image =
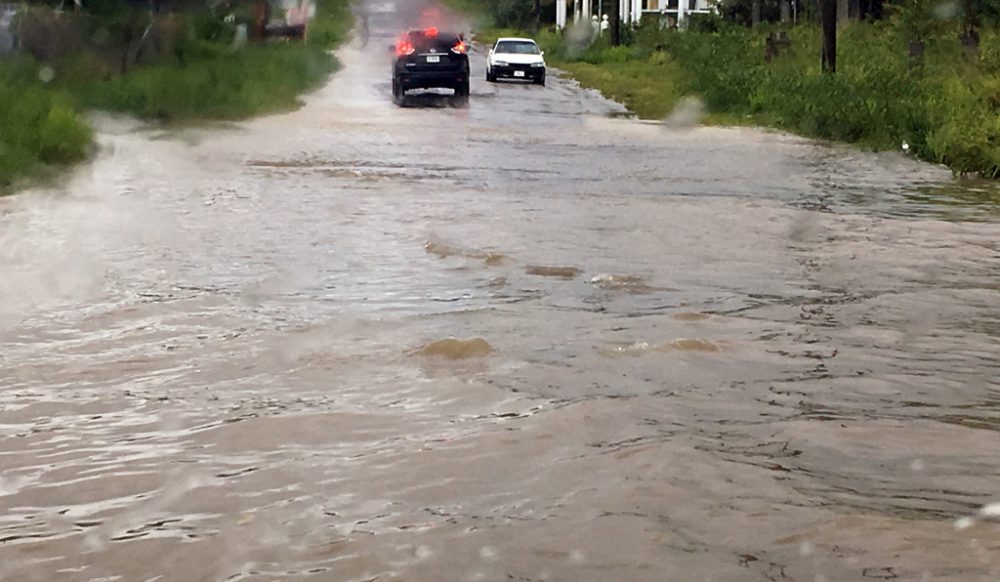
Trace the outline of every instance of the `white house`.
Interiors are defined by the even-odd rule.
[[[709,13],[713,11],[713,0],[621,0],[620,4],[621,12],[621,19],[623,23],[638,23],[644,16],[651,17],[665,16],[673,23],[682,23],[687,16],[694,13]],[[602,18],[600,0],[556,0],[556,23],[559,28],[566,27],[568,12],[572,13],[574,22],[591,19],[592,14]]]

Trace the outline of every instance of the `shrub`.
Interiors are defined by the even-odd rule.
[[[68,97],[64,94],[46,87],[38,79],[38,66],[29,60],[0,61],[0,101],[6,105],[0,109],[0,190],[10,186],[16,179],[30,174],[46,164],[64,164],[84,159],[92,145],[92,133],[88,126],[75,112]]]
[[[946,35],[898,22],[887,24],[854,24],[840,32],[840,68],[836,75],[823,74],[819,65],[819,30],[812,26],[789,29],[793,50],[768,64],[763,61],[763,30],[756,32],[744,28],[724,27],[721,32],[675,31],[646,26],[635,32],[631,46],[610,48],[602,38],[579,56],[558,52],[569,63],[560,63],[588,86],[597,87],[645,117],[661,117],[683,94],[699,94],[711,112],[734,115],[810,136],[856,143],[879,149],[896,149],[905,141],[922,158],[947,164],[957,172],[974,172],[1000,178],[1000,37],[995,30],[984,29],[978,58],[968,59],[954,27]],[[914,33],[926,41],[926,56],[918,66],[907,59],[907,44]]]
[[[189,63],[181,67],[166,65],[143,67],[128,75],[92,84],[84,90],[84,102],[90,107],[133,113],[143,117],[167,120],[187,120],[201,118],[240,119],[256,113],[290,108],[296,105],[299,94],[315,86],[335,68],[336,63],[322,48],[298,44],[267,47],[249,47],[241,51]]]

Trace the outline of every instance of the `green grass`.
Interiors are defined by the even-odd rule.
[[[549,59],[552,64],[567,72],[584,87],[600,89],[606,96],[625,105],[628,109],[644,118],[656,119],[665,117],[685,94],[684,89],[687,85],[686,72],[667,54],[660,53],[645,60],[630,60],[610,66],[579,61],[562,61],[558,59]]]
[[[839,34],[839,70],[835,76],[821,73],[819,30],[805,25],[788,30],[793,42],[793,51],[768,64],[764,60],[764,41],[768,28],[755,31],[725,24],[717,32],[667,31],[647,27],[632,34],[628,45],[611,48],[603,38],[581,51],[570,51],[561,37],[543,32],[538,37],[550,64],[568,72],[585,87],[597,89],[642,118],[663,119],[684,95],[697,95],[709,110],[708,123],[749,124],[778,128],[807,136],[853,143],[872,150],[899,149],[905,141],[920,158],[949,165],[954,171],[1000,179],[1000,33],[994,29],[984,30],[978,57],[967,56],[953,31],[946,31],[928,39],[923,62],[909,62],[906,42],[890,23],[852,25]],[[488,29],[479,39],[517,32]]]
[[[145,118],[175,121],[240,119],[259,114],[292,109],[299,105],[299,95],[322,84],[339,64],[327,51],[347,38],[352,22],[346,0],[321,0],[315,20],[309,26],[308,42],[252,44],[239,50],[232,50],[224,43],[189,41],[178,53],[178,60],[140,67],[126,75],[95,82],[84,82],[71,87],[73,93],[79,95],[84,107],[128,113]]]
[[[236,52],[180,66],[166,64],[139,68],[127,75],[86,85],[75,90],[86,107],[127,113],[146,118],[174,121],[188,121],[214,119],[239,119],[258,114],[290,109],[298,106],[300,94],[317,86],[336,68],[335,60],[317,45],[288,44],[279,46],[252,46]]]
[[[69,95],[46,87],[38,78],[38,68],[30,61],[0,61],[0,103],[5,103],[0,109],[0,194],[10,191],[20,179],[41,173],[49,166],[69,164],[84,159],[90,151],[93,139],[91,129],[77,112]]]
[[[334,48],[347,39],[354,22],[349,6],[349,2],[345,0],[317,0],[317,14],[309,28],[309,43],[327,49]]]
[[[0,60],[0,138],[0,193],[13,191],[19,180],[85,159],[93,147],[93,133],[79,112],[90,109],[114,111],[154,120],[189,122],[203,120],[236,119],[298,107],[300,95],[322,84],[339,65],[328,51],[347,38],[352,24],[348,0],[319,0],[318,13],[310,25],[308,43],[284,42],[253,44],[234,51],[226,34],[216,34],[211,38],[187,37],[169,58],[134,68],[126,75],[113,75],[97,55],[85,53],[44,65],[28,59]],[[225,31],[227,26],[201,15],[191,20],[191,30]],[[46,67],[54,71],[54,80],[43,84],[38,75]]]

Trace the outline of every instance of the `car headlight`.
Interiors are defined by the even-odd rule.
[[[504,61],[495,61],[494,64],[495,66],[504,67],[508,66],[508,63]]]
[[[542,62],[536,62],[531,64],[532,67],[544,67],[546,63]]]

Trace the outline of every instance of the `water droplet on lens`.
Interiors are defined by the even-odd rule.
[[[55,75],[55,71],[49,66],[45,66],[40,69],[38,75],[39,80],[46,84],[50,82],[54,79]]]

